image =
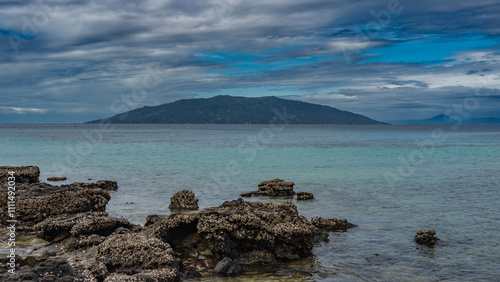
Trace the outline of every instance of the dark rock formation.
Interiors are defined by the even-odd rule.
[[[152,225],[154,236],[168,243],[178,252],[189,254],[193,257],[199,257],[203,252],[205,259],[231,257],[238,264],[248,264],[275,263],[279,261],[286,261],[305,257],[310,255],[316,236],[324,234],[304,217],[298,214],[296,206],[289,202],[279,204],[255,202],[246,202],[241,199],[227,202],[218,207],[205,209],[198,212],[175,214],[160,220]]]
[[[65,187],[66,189],[59,187],[61,192],[50,193],[43,196],[38,196],[35,190],[29,190],[24,193],[23,189],[18,189],[18,194],[16,204],[16,217],[19,226],[23,226],[29,229],[35,224],[49,217],[60,217],[64,215],[70,215],[83,212],[104,211],[110,196],[108,192],[99,188],[95,189],[82,189],[74,187]],[[0,194],[0,223],[5,224],[8,219],[7,214],[3,209],[7,206],[7,193]]]
[[[322,230],[327,231],[331,231],[346,230],[349,228],[355,227],[355,225],[348,222],[347,219],[342,219],[332,218],[324,219],[320,217],[314,217],[311,219],[311,223],[315,226]]]
[[[295,193],[297,194],[297,200],[309,200],[314,198],[314,197],[313,193],[307,192],[299,192]]]
[[[146,221],[144,225],[144,227],[145,227],[149,226],[153,224],[161,219],[160,216],[156,215],[148,215],[146,219]]]
[[[219,275],[230,276],[235,276],[239,274],[241,274],[242,270],[241,266],[233,261],[230,257],[226,257],[217,263],[217,264],[214,269],[214,273]]]
[[[439,239],[435,236],[436,234],[435,230],[428,230],[424,231],[418,231],[417,234],[414,239],[415,242],[422,245],[433,246],[436,244]]]
[[[48,180],[47,181],[57,182],[58,181],[64,181],[68,179],[65,177],[50,177],[46,179]]]
[[[180,191],[175,193],[170,199],[171,203],[170,202],[169,209],[172,210],[197,210],[199,209],[198,204],[198,200],[195,196],[195,194],[191,191],[186,190],[182,190]]]
[[[88,213],[81,213],[66,217],[49,218],[35,225],[35,229],[40,232],[39,235],[42,239],[49,241],[60,241],[69,237],[76,237],[93,234],[103,236],[108,236],[119,227],[129,228],[132,225],[125,219],[119,219],[111,217],[105,212],[90,212]]]
[[[147,238],[140,234],[128,233],[130,234],[120,234],[111,236],[98,246],[97,251],[96,260],[105,264],[109,271],[130,275],[134,275],[135,278],[145,277],[150,277],[150,279],[162,279],[158,281],[173,281],[177,280],[179,267],[173,252],[169,244],[155,238]],[[112,277],[109,279],[119,279]],[[141,281],[149,281],[147,280],[138,280]]]
[[[9,174],[10,171],[14,171],[15,182],[20,183],[38,183],[40,174],[39,167],[35,166],[11,167],[13,166],[0,166],[0,182],[4,182],[8,180]]]
[[[0,276],[0,281],[82,281],[97,281],[91,273],[83,271],[83,269],[74,268],[66,258],[60,257],[51,258],[43,257],[28,256],[23,259],[21,257],[15,258],[19,265],[16,269],[15,274],[8,273],[4,267],[7,264],[2,261],[0,268],[1,271]]]
[[[287,182],[281,179],[276,179],[265,181],[258,184],[258,189],[257,191],[242,193],[241,196],[244,197],[248,197],[252,195],[267,196],[288,196],[292,197],[296,194],[293,190],[294,182]]]

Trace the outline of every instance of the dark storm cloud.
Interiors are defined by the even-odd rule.
[[[370,61],[376,54],[370,52],[402,42],[420,42],[431,38],[444,41],[477,36],[497,41],[500,34],[500,3],[496,1],[404,1],[284,0],[262,1],[222,0],[160,1],[79,0],[0,1],[0,82],[1,92],[0,123],[3,114],[23,116],[37,114],[42,121],[44,115],[63,116],[65,121],[83,121],[111,115],[110,106],[116,101],[125,99],[150,76],[152,65],[159,64],[156,75],[161,77],[161,83],[148,89],[144,99],[130,103],[130,107],[161,104],[183,98],[238,93],[245,89],[255,89],[257,97],[262,88],[272,89],[278,95],[287,95],[299,99],[342,107],[382,119],[393,119],[391,115],[409,113],[408,109],[414,109],[413,115],[425,115],[434,110],[441,110],[448,102],[458,100],[457,94],[479,87],[498,88],[500,53],[497,46],[475,50],[450,50],[450,55],[432,66],[417,62]],[[500,105],[492,103],[484,108]]]

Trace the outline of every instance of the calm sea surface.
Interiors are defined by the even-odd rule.
[[[225,201],[237,199],[240,193],[255,190],[260,181],[277,178],[295,182],[295,191],[311,191],[315,196],[314,201],[296,202],[299,212],[309,218],[313,216],[346,218],[359,226],[344,232],[330,234],[330,242],[316,247],[312,258],[274,268],[247,271],[245,278],[265,276],[267,280],[354,281],[391,280],[395,281],[468,280],[499,281],[500,270],[500,127],[364,126],[333,126],[203,125],[115,125],[105,128],[95,125],[0,125],[0,165],[36,165],[40,167],[42,180],[52,176],[67,176],[67,182],[107,179],[119,181],[119,190],[113,193],[107,208],[111,215],[125,218],[142,225],[149,214],[168,214],[169,199],[174,192],[183,189],[193,190],[199,199],[201,208],[219,205]],[[434,248],[418,246],[412,241],[416,232],[425,229],[435,229],[440,240]],[[279,200],[254,197],[250,200],[275,201]]]

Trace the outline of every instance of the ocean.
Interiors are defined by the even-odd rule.
[[[434,280],[487,281],[498,280],[500,276],[500,126],[395,126],[281,125],[110,125],[106,126],[82,124],[1,124],[0,129],[0,165],[35,165],[40,167],[42,181],[51,176],[66,176],[68,180],[57,184],[79,181],[89,182],[104,179],[119,181],[119,190],[113,193],[106,210],[113,216],[123,217],[142,225],[149,214],[169,215],[169,199],[177,190],[191,189],[199,200],[200,208],[218,206],[225,201],[237,199],[242,192],[257,190],[257,183],[278,177],[295,183],[295,191],[313,192],[315,200],[294,202],[300,213],[309,219],[313,216],[344,218],[358,226],[345,232],[330,233],[330,242],[315,246],[313,257],[274,267],[248,268],[241,278],[209,278],[204,281],[250,279],[312,281],[425,281]],[[418,245],[412,240],[418,230],[435,229],[440,240],[433,248]],[[252,197],[252,201],[285,201],[281,199]]]

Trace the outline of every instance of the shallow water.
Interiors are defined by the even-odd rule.
[[[301,214],[309,218],[313,216],[346,218],[359,227],[330,235],[330,242],[315,248],[313,258],[274,268],[247,269],[244,277],[227,279],[209,278],[204,281],[238,281],[242,279],[324,281],[378,280],[411,281],[446,280],[494,280],[500,277],[499,193],[500,179],[500,127],[467,127],[385,126],[309,126],[289,125],[279,128],[262,125],[115,125],[103,130],[97,125],[0,125],[0,165],[39,165],[42,180],[52,176],[67,176],[66,183],[104,179],[118,180],[120,189],[113,193],[107,209],[112,215],[124,217],[142,225],[149,214],[168,214],[169,196],[181,189],[192,189],[199,199],[201,208],[219,205],[224,201],[236,199],[243,192],[256,190],[259,181],[277,178],[295,182],[295,190],[314,192],[314,201],[295,202]],[[440,240],[435,248],[418,246],[413,241],[416,231],[425,229],[435,229]],[[250,200],[275,201],[281,200],[254,197]]]

